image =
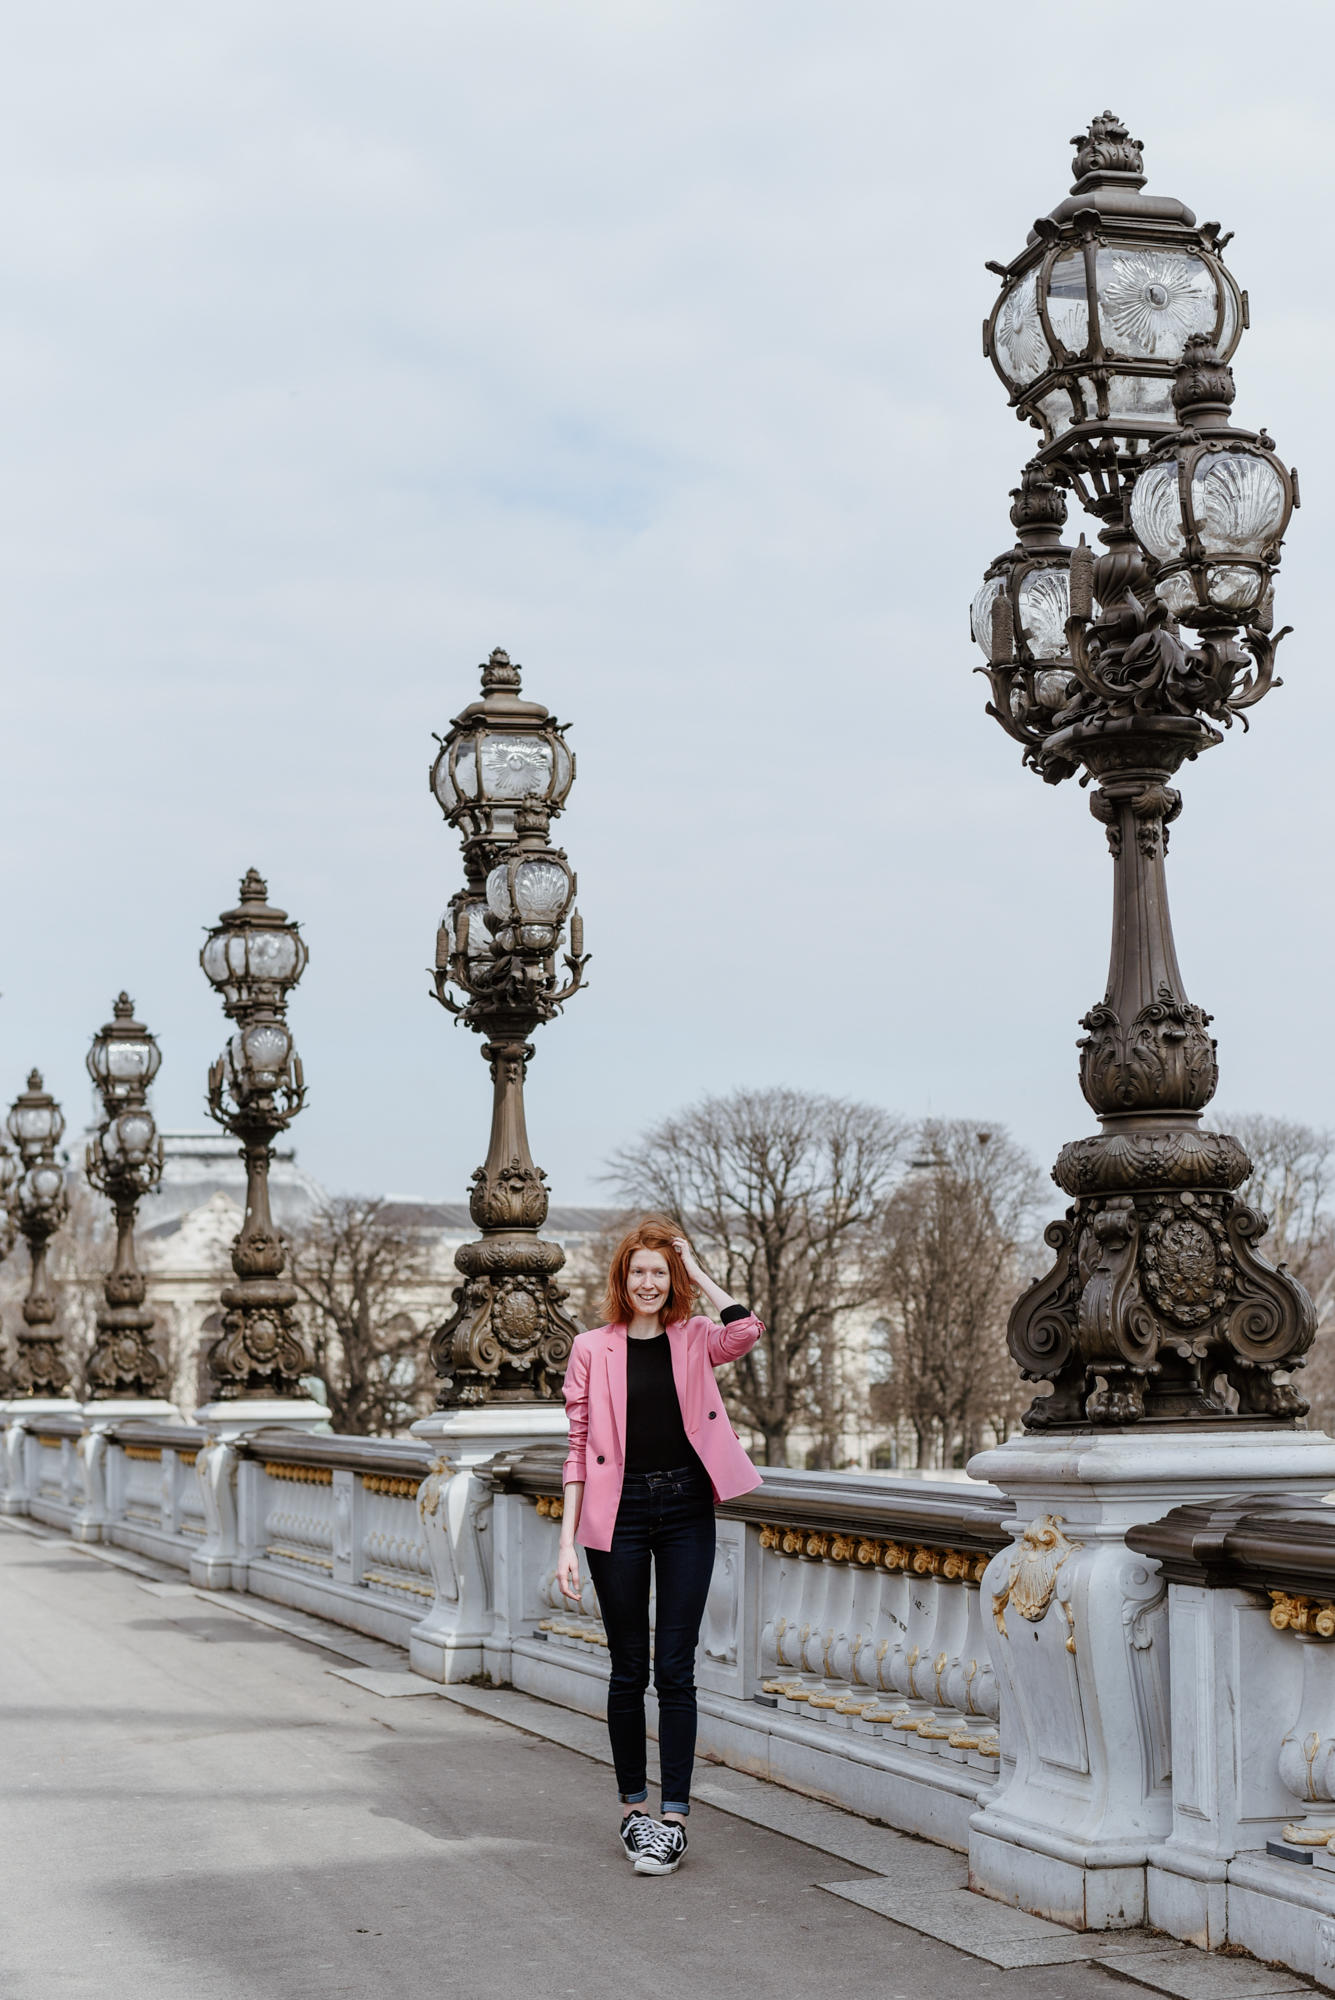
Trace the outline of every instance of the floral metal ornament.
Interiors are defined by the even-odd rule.
[[[1014,497],[1018,547],[991,565],[970,617],[992,693],[988,711],[1024,749],[1024,761],[1050,784],[1080,774],[1114,860],[1114,922],[1107,990],[1082,1020],[1080,1084],[1102,1130],[1062,1148],[1053,1176],[1074,1203],[1045,1233],[1056,1260],[1014,1306],[1007,1339],[1025,1376],[1046,1386],[1024,1419],[1030,1429],[1205,1421],[1293,1425],[1307,1409],[1290,1379],[1314,1339],[1315,1315],[1302,1286],[1259,1254],[1267,1221],[1235,1194],[1252,1169],[1238,1139],[1200,1127],[1219,1075],[1208,1013],[1189,997],[1178,961],[1164,875],[1170,828],[1182,809],[1173,778],[1276,686],[1272,583],[1298,486],[1265,435],[1232,426],[1233,382],[1227,360],[1245,322],[1236,288],[1219,263],[1217,226],[1197,227],[1183,206],[1143,198],[1138,143],[1107,113],[1080,144],[1077,186],[1010,270],[996,326],[1022,411],[1060,379],[1063,395],[1087,399],[1070,422],[1047,421],[1046,440]],[[1023,385],[1013,327],[1030,282],[1052,365]],[[1101,520],[1102,551],[1058,542],[1063,487]],[[1067,335],[1056,338],[1053,305],[1072,257],[1083,276],[1069,279]],[[1130,409],[1131,381],[1154,386],[1154,409]],[[1061,643],[1052,623],[1065,598]]]
[[[535,1027],[553,1018],[584,982],[583,926],[574,902],[576,880],[564,853],[550,845],[550,821],[562,808],[575,772],[563,729],[542,706],[521,698],[521,669],[498,648],[482,667],[483,696],[455,720],[432,767],[431,786],[448,820],[462,834],[465,886],[452,900],[437,935],[434,993],[441,1006],[480,1035],[493,1080],[493,1114],[488,1158],[473,1174],[469,1211],[483,1235],[457,1251],[455,1261],[464,1281],[454,1292],[455,1311],[431,1339],[441,1406],[557,1399],[577,1324],[565,1308],[566,1291],[556,1281],[565,1252],[538,1236],[549,1210],[545,1175],[533,1162],[526,1130],[524,1087]]]

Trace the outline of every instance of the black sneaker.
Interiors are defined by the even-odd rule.
[[[665,1875],[676,1871],[686,1851],[687,1839],[685,1828],[679,1821],[651,1822],[652,1831],[643,1841],[634,1863],[635,1872],[653,1875]]]
[[[626,1854],[631,1861],[637,1861],[646,1844],[653,1834],[660,1830],[660,1823],[642,1809],[635,1808],[628,1812],[622,1819],[619,1830],[621,1843]]]

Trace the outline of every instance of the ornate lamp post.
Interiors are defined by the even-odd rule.
[[[563,853],[549,844],[550,823],[563,807],[575,772],[563,727],[541,705],[521,698],[520,668],[498,649],[481,669],[483,694],[455,719],[431,770],[431,784],[448,821],[462,833],[465,887],[454,896],[438,933],[434,990],[441,1004],[480,1036],[495,1088],[487,1161],[474,1173],[469,1210],[483,1235],[455,1253],[464,1282],[455,1292],[456,1310],[431,1341],[443,1408],[551,1403],[557,1399],[576,1324],[563,1307],[565,1292],[555,1281],[565,1253],[538,1235],[549,1208],[544,1174],[533,1162],[526,1131],[523,1092],[533,1030],[553,1017],[584,981],[582,923],[577,911],[569,915],[576,880]]]
[[[1088,1929],[1143,1919],[1148,1867],[1174,1828],[1167,1790],[1165,1581],[1125,1546],[1126,1528],[1205,1495],[1329,1491],[1335,1472],[1332,1441],[1294,1429],[1305,1407],[1288,1378],[1312,1342],[1316,1317],[1301,1286],[1258,1254],[1267,1221],[1235,1194],[1251,1167],[1238,1139],[1200,1127],[1218,1077],[1208,1015],[1190,998],[1177,960],[1164,877],[1168,832],[1182,805],[1172,779],[1275,685],[1271,584],[1298,487],[1265,435],[1233,426],[1230,357],[1247,322],[1247,303],[1220,256],[1227,239],[1176,200],[1145,196],[1140,145],[1108,112],[1076,141],[1076,184],[1008,266],[983,341],[1020,414],[1043,438],[1012,499],[1017,543],[990,566],[971,613],[996,720],[1022,745],[1025,763],[1050,784],[1081,773],[1113,857],[1113,935],[1107,990],[1082,1021],[1080,1084],[1101,1130],[1063,1148],[1053,1173],[1072,1205],[1045,1233],[1056,1260],[1013,1307],[1008,1344],[1026,1377],[1048,1386],[1024,1418],[1028,1434],[975,1457],[969,1469],[1014,1497],[1016,1546],[994,1557],[981,1586],[992,1606],[1006,1776],[971,1823],[971,1876],[1006,1901],[1079,1910]],[[1206,1935],[1213,1886],[1170,1860],[1178,1935]],[[1100,523],[1101,551],[1061,542],[1070,490]]]
[[[19,1164],[13,1152],[0,1139],[0,1263],[6,1260],[12,1250],[17,1231],[15,1222],[16,1204],[15,1191],[20,1172]],[[0,1411],[5,1400],[12,1392],[13,1379],[5,1346],[3,1328],[0,1324]]]
[[[86,1150],[86,1172],[91,1185],[108,1196],[116,1220],[116,1249],[113,1265],[104,1282],[105,1302],[98,1315],[95,1341],[87,1369],[89,1401],[98,1405],[97,1415],[175,1415],[174,1407],[164,1395],[168,1370],[152,1339],[157,1317],[146,1305],[146,1282],[136,1263],[134,1232],[139,1201],[157,1187],[162,1172],[162,1146],[146,1094],[161,1064],[161,1051],[153,1035],[134,1018],[133,1002],[123,991],[114,1003],[113,1018],[95,1036],[85,1061],[103,1105],[104,1118]]]
[[[1238,1140],[1199,1127],[1218,1077],[1208,1015],[1188,998],[1176,956],[1163,869],[1170,823],[1182,806],[1171,779],[1273,685],[1272,578],[1298,489],[1265,435],[1232,426],[1233,379],[1227,361],[1246,322],[1246,301],[1222,263],[1218,224],[1197,225],[1181,203],[1143,196],[1140,147],[1108,113],[1077,143],[1077,185],[1008,268],[985,338],[1014,405],[1043,431],[1044,442],[1013,497],[1017,545],[990,567],[971,613],[993,694],[989,710],[1024,747],[1025,762],[1050,783],[1082,771],[1114,858],[1113,946],[1107,992],[1082,1023],[1081,1084],[1102,1131],[1064,1148],[1053,1175],[1075,1204],[1047,1233],[1057,1262],[1014,1308],[1009,1345],[1026,1376],[1053,1385],[1025,1417],[1030,1429],[1192,1421],[1291,1425],[1306,1408],[1287,1379],[1314,1337],[1313,1311],[1300,1286],[1257,1253],[1266,1222],[1232,1193],[1251,1169]],[[1098,519],[1106,554],[1060,543],[1069,488]]]
[[[31,1276],[22,1311],[25,1329],[17,1335],[12,1394],[15,1399],[55,1401],[68,1408],[70,1372],[55,1325],[57,1306],[50,1290],[47,1266],[48,1243],[68,1214],[68,1198],[64,1171],[55,1152],[65,1128],[64,1116],[54,1098],[45,1091],[40,1072],[32,1070],[26,1091],[16,1099],[7,1117],[7,1129],[16,1146],[22,1170],[14,1186],[13,1206],[30,1254]]]
[[[306,1100],[302,1066],[286,1023],[286,997],[304,970],[309,956],[297,924],[268,902],[266,882],[252,868],[241,882],[239,903],[212,928],[201,951],[201,964],[236,1029],[210,1070],[208,1103],[211,1116],[238,1139],[248,1175],[244,1224],[231,1249],[236,1282],[222,1288],[223,1327],[208,1356],[217,1398],[197,1413],[197,1421],[226,1429],[265,1423],[308,1424],[328,1421],[325,1407],[300,1395],[300,1377],[311,1369],[311,1359],[294,1314],[298,1291],[284,1276],[285,1250],[269,1209],[269,1175],[274,1138],[288,1126]]]

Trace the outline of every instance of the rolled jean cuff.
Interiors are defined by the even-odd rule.
[[[648,1791],[647,1786],[635,1792],[620,1792],[618,1796],[621,1803],[628,1805],[643,1804],[647,1799]]]
[[[662,1813],[672,1812],[685,1816],[689,1816],[690,1809],[689,1802],[671,1800],[663,1797],[660,1807]]]

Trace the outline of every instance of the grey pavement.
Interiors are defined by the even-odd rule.
[[[615,1798],[594,1725],[556,1710],[566,1741],[524,1723],[544,1705],[487,1689],[414,1700],[397,1650],[344,1635],[341,1655],[284,1630],[142,1566],[140,1575],[49,1537],[0,1523],[0,1994],[7,2000],[180,2000],[277,2000],[393,1994],[396,2000],[612,2000],[755,2000],[866,1992],[882,2000],[1074,2000],[1172,1990],[1165,1944],[1145,1940],[1130,1987],[1131,1962],[997,1965],[878,1913],[934,1891],[959,1924],[958,1858],[726,1771],[704,1773],[685,1866],[671,1879],[635,1878],[614,1839]],[[981,1906],[1004,1940],[1020,1934],[996,1905]],[[1188,1955],[1207,1976],[1215,1962]]]

